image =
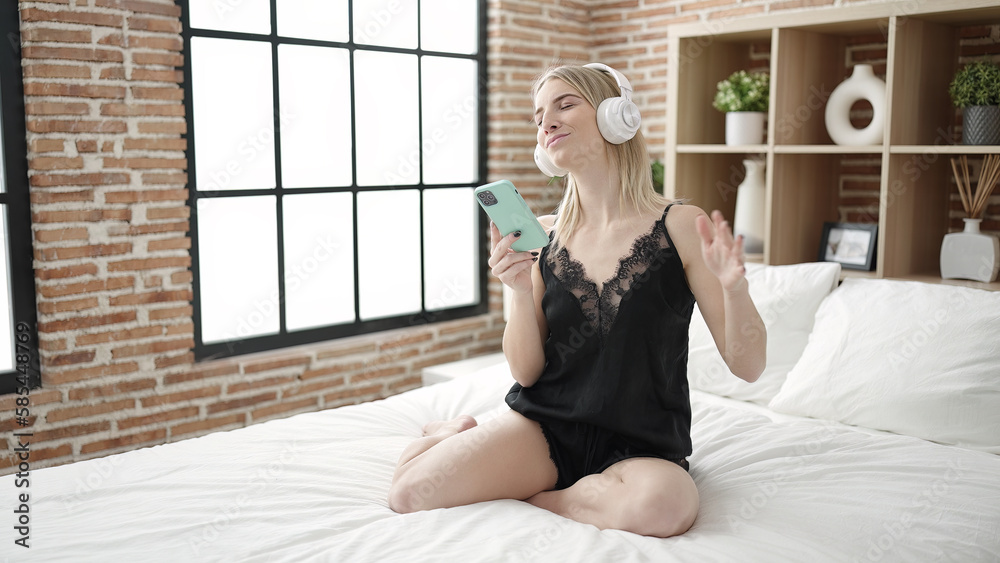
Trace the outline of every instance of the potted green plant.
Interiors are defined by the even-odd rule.
[[[665,174],[665,168],[662,162],[658,159],[651,162],[651,171],[654,188],[658,193],[663,193]]]
[[[768,73],[739,70],[717,84],[717,91],[713,104],[716,109],[726,113],[726,145],[750,145],[762,143],[764,138],[764,124],[769,102],[769,78]]]
[[[995,63],[987,61],[978,61],[966,65],[957,72],[949,88],[949,93],[955,106],[963,109],[963,145],[1000,145],[1000,67]]]

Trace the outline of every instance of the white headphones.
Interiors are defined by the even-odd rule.
[[[640,113],[636,105],[631,101],[632,88],[630,83],[624,75],[609,66],[599,63],[591,63],[583,66],[606,72],[614,78],[621,92],[621,96],[608,98],[602,101],[596,110],[598,128],[605,140],[613,144],[621,144],[633,138],[640,127],[641,119]],[[556,166],[548,157],[540,145],[536,145],[534,153],[534,159],[539,169],[549,177],[563,176],[568,172]]]

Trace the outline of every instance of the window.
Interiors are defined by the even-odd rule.
[[[239,3],[189,0],[184,10],[189,155],[192,218],[196,358],[232,355],[484,313],[486,309],[485,259],[478,210],[471,191],[485,176],[486,106],[485,0],[244,0]]]
[[[22,81],[17,6],[11,3],[3,8],[6,14],[1,20],[0,30],[6,43],[0,51],[0,393],[10,393],[21,387],[33,388],[40,385],[37,345],[34,275],[32,267],[32,254],[29,197],[27,178],[23,88]]]

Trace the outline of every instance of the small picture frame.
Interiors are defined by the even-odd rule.
[[[877,239],[877,224],[857,223],[824,222],[819,252],[819,261],[839,262],[843,268],[867,271],[874,270]]]

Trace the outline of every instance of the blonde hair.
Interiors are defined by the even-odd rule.
[[[632,139],[618,145],[604,141],[610,162],[618,172],[621,188],[619,194],[619,213],[623,214],[627,207],[645,212],[662,210],[670,201],[655,190],[652,179],[651,163],[644,138],[640,130]],[[561,65],[549,68],[534,83],[531,93],[533,103],[541,87],[550,79],[559,79],[575,89],[596,109],[604,99],[620,96],[621,92],[614,77],[602,70],[573,65]],[[570,172],[566,177],[566,187],[557,211],[553,239],[554,250],[560,249],[565,241],[570,239],[578,226],[581,214],[577,183]]]

